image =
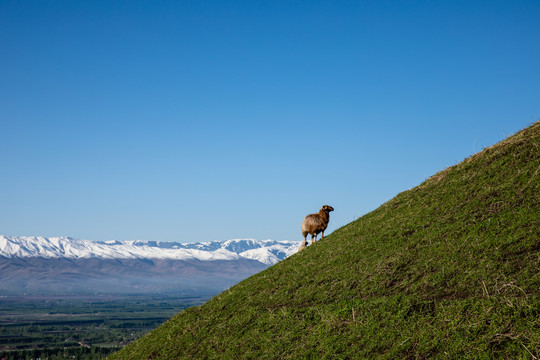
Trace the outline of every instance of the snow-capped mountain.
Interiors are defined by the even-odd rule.
[[[259,240],[249,239],[235,239],[231,240],[184,244],[171,242],[149,241],[99,241],[79,240],[68,237],[22,237],[0,236],[0,256],[8,258],[16,257],[21,258],[33,257],[81,259],[86,258],[115,259],[157,259],[180,260],[202,260],[200,261],[251,259],[267,265],[272,265],[296,252],[298,244],[290,241]]]
[[[289,241],[239,239],[186,244],[170,242],[148,241],[100,241],[80,240],[67,237],[24,237],[0,236],[0,293],[20,294],[29,293],[36,294],[53,293],[57,294],[76,293],[138,294],[143,293],[161,293],[189,295],[214,294],[282,260],[296,252],[298,243]]]

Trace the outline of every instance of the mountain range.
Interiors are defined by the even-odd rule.
[[[211,294],[223,290],[237,282],[274,264],[296,252],[298,243],[289,241],[238,239],[185,244],[172,242],[150,241],[95,241],[74,239],[69,237],[28,237],[0,236],[0,291],[7,294],[91,293],[96,294],[161,293],[190,295]]]

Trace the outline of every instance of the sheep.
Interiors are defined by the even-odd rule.
[[[302,242],[300,246],[299,246],[297,251],[299,252],[303,250],[307,247],[308,244],[306,240],[302,241]]]
[[[321,240],[324,238],[324,230],[326,229],[329,222],[329,212],[334,211],[332,207],[328,205],[323,205],[319,212],[315,214],[311,214],[306,216],[302,223],[302,234],[304,237],[304,241],[300,247],[299,251],[307,246],[307,235],[311,233],[312,239],[312,245],[316,240],[318,233],[322,233]]]

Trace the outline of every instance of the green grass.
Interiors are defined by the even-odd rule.
[[[322,241],[223,292],[202,306],[185,310],[146,336],[113,355],[111,359],[294,359],[341,359],[362,358],[401,359],[540,359],[540,121],[513,136],[435,175],[417,187],[400,194],[374,211],[337,230]]]

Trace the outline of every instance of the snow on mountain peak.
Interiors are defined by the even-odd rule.
[[[74,259],[85,258],[120,259],[158,259],[185,260],[194,259],[203,261],[218,260],[252,259],[268,265],[272,265],[296,252],[297,246],[296,242],[267,240],[243,239],[235,239],[224,241],[216,241],[184,244],[172,242],[150,241],[120,241],[116,240],[104,241],[79,240],[68,237],[17,237],[0,235],[0,257],[10,258],[15,257],[70,258]]]

